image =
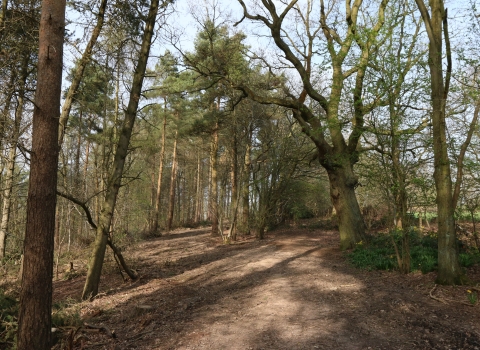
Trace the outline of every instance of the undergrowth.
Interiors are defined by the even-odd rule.
[[[74,327],[81,326],[82,322],[79,311],[80,305],[76,300],[69,299],[56,303],[52,304],[52,327],[64,327],[69,326]]]
[[[16,335],[18,328],[18,316],[19,306],[17,298],[14,297],[7,294],[0,288],[0,349],[16,349]],[[80,305],[79,303],[73,300],[66,300],[52,305],[52,326],[57,328],[66,327],[79,327],[82,323],[79,311]]]
[[[352,252],[348,256],[350,263],[357,268],[369,270],[394,270],[398,269],[398,265],[393,240],[396,242],[397,246],[401,245],[399,235],[392,232],[390,233],[382,233],[370,238],[368,243],[362,242],[358,243]],[[424,235],[412,230],[410,233],[410,241],[409,239],[411,266],[410,271],[419,271],[426,273],[436,270],[438,262],[437,259],[438,252],[437,245],[437,238],[435,233],[431,233]],[[480,253],[478,249],[459,244],[459,261],[462,267],[469,267],[480,262]]]
[[[15,344],[16,334],[18,326],[17,318],[18,312],[18,303],[17,299],[5,293],[4,290],[0,289],[0,348],[13,348]]]

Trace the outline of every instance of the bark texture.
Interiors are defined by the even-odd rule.
[[[24,248],[23,275],[20,296],[19,321],[17,350],[29,350],[33,348],[41,350],[51,348],[51,316],[54,238],[58,155],[58,127],[59,123],[65,22],[65,10],[66,2],[62,0],[43,0],[40,20],[37,87],[35,97],[29,188],[27,202],[27,215]]]
[[[343,250],[353,248],[355,243],[359,242],[364,238],[361,233],[365,231],[365,226],[361,211],[355,193],[355,188],[358,183],[357,179],[350,166],[350,169],[343,168],[327,171],[330,184],[330,195],[337,214],[340,234],[340,248]]]

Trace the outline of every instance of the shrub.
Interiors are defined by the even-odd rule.
[[[411,247],[411,270],[419,270],[423,273],[427,273],[436,270],[437,266],[437,247],[433,248],[430,246],[421,244],[424,242],[420,242],[420,244]]]
[[[349,260],[355,267],[368,270],[390,270],[395,268],[396,264],[395,256],[393,255],[391,250],[386,247],[380,248],[382,247],[366,246],[360,243],[349,256]]]
[[[459,261],[461,266],[465,267],[469,267],[474,265],[480,263],[480,253],[477,251],[471,251],[469,252],[461,252],[459,255]]]

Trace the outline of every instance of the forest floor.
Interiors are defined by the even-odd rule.
[[[473,286],[434,286],[435,274],[384,272],[358,270],[350,266],[344,253],[339,250],[338,232],[326,229],[313,229],[305,225],[298,227],[285,227],[268,233],[267,238],[259,242],[252,237],[243,237],[233,244],[223,246],[219,238],[211,238],[208,229],[177,230],[168,235],[142,242],[126,251],[126,258],[139,275],[137,281],[123,282],[112,261],[105,266],[101,284],[101,292],[95,300],[78,304],[85,326],[70,331],[71,342],[65,349],[227,349],[279,349],[480,349],[480,305],[471,305],[467,296],[480,280],[480,266],[467,270]],[[80,299],[84,276],[70,280],[54,282],[54,299],[56,303]]]

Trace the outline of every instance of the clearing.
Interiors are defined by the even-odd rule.
[[[111,262],[105,266],[100,295],[92,302],[80,303],[82,319],[89,325],[100,329],[85,326],[71,331],[65,328],[65,337],[70,333],[71,341],[66,349],[256,349],[480,349],[479,306],[470,304],[467,294],[475,287],[469,286],[446,287],[434,285],[435,274],[413,273],[405,276],[394,272],[372,272],[357,270],[350,266],[338,248],[338,231],[302,227],[286,227],[269,233],[264,241],[243,238],[231,245],[222,245],[219,238],[211,238],[208,229],[179,230],[163,237],[145,241],[127,251],[125,257],[141,277],[135,281],[124,283]],[[54,303],[70,298],[79,299],[85,277],[78,277],[72,280],[54,282]],[[474,281],[480,281],[480,267],[469,268],[468,275]]]

